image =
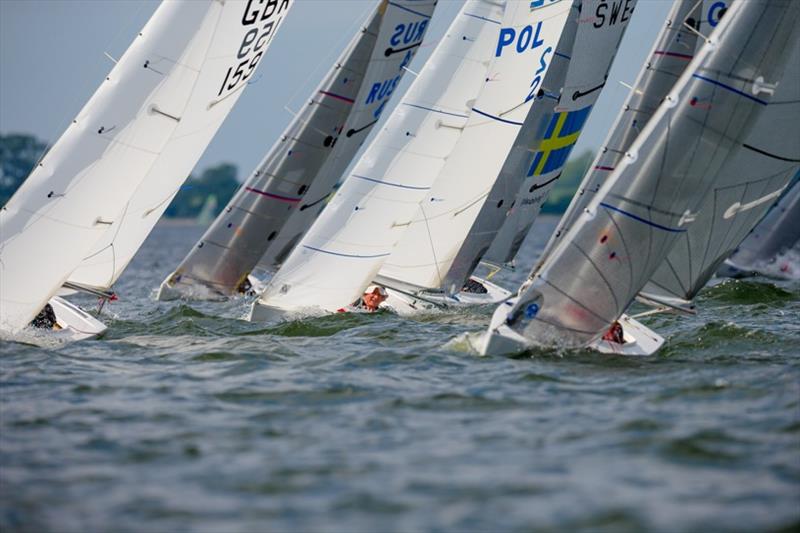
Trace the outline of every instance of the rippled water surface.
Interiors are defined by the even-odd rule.
[[[123,299],[111,305],[106,338],[48,349],[9,342],[0,344],[0,530],[59,531],[243,531],[266,530],[380,531],[437,530],[696,530],[706,527],[740,531],[800,529],[800,285],[762,280],[720,283],[700,294],[698,317],[659,316],[642,320],[669,339],[666,348],[651,358],[627,358],[586,353],[533,352],[517,358],[478,357],[459,350],[452,338],[487,327],[491,308],[405,319],[387,313],[334,316],[268,325],[243,322],[247,303],[155,303],[151,293],[203,231],[194,226],[159,225],[116,288]],[[529,266],[545,239],[533,237],[519,262]],[[499,273],[495,279],[512,288],[526,273],[522,267],[517,273]],[[548,235],[555,221],[545,219],[540,235]]]

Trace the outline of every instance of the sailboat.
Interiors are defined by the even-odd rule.
[[[308,225],[295,231],[302,235],[322,206],[318,200],[327,196],[376,123],[424,38],[435,5],[434,1],[405,0],[381,1],[376,4],[364,26],[359,28],[348,46],[275,144],[221,213],[172,274],[161,285],[158,296],[162,300],[181,298],[218,299],[245,292],[257,281],[248,276],[265,253],[279,242],[278,236],[289,218],[301,211]],[[295,232],[290,240],[295,243],[300,239]]]
[[[123,270],[205,148],[218,127],[247,84],[291,5],[291,0],[256,4],[252,2],[204,0],[162,3],[94,95],[0,213],[0,330],[12,335],[25,328],[63,286],[111,298],[110,287]],[[52,304],[60,337],[76,340],[101,334],[106,326],[58,296]]]
[[[641,302],[689,313],[694,312],[693,299],[712,277],[726,258],[738,248],[733,263],[755,265],[762,257],[766,262],[783,249],[790,248],[800,235],[796,222],[800,217],[800,186],[788,192],[758,230],[753,229],[797,177],[800,165],[800,49],[800,40],[789,43],[790,55],[783,77],[774,89],[771,102],[761,114],[742,144],[734,148],[703,206],[697,211],[695,220],[686,232],[681,234],[666,259],[638,295]],[[749,233],[748,242],[742,242]]]
[[[633,321],[623,320],[621,332],[618,322],[631,302],[665,259],[680,234],[686,232],[709,191],[718,180],[727,157],[742,143],[764,109],[768,107],[785,68],[791,47],[796,40],[800,5],[793,2],[735,1],[693,58],[622,159],[566,233],[560,237],[520,289],[518,296],[500,305],[495,312],[488,332],[475,343],[482,353],[507,353],[521,351],[538,344],[574,348],[590,346],[620,353],[653,353],[664,340]],[[584,202],[579,196],[572,203]]]
[[[472,126],[511,121],[518,122],[522,117],[497,115],[510,109],[497,101],[492,88],[493,74],[502,71],[504,76],[515,78],[523,73],[500,67],[505,64],[518,65],[518,57],[523,55],[530,65],[538,65],[542,49],[555,46],[569,7],[568,2],[552,2],[534,10],[526,3],[510,2],[504,7],[495,3],[470,1],[465,3],[447,33],[385,127],[375,139],[330,203],[272,280],[253,307],[251,319],[261,320],[290,311],[313,308],[334,312],[354,302],[375,277],[419,210],[419,204],[452,158],[453,152],[463,139],[472,137]],[[523,93],[517,102],[523,102],[530,91],[530,73],[517,89]]]
[[[412,296],[399,296],[403,303],[417,308],[432,300],[455,306],[476,303],[497,303],[511,295],[506,291],[497,298],[498,288],[484,279],[470,277],[514,204],[528,205],[541,201],[549,186],[557,179],[606,81],[609,69],[636,2],[627,2],[611,17],[582,18],[581,13],[604,14],[600,1],[574,2],[557,46],[544,49],[524,107],[506,96],[505,103],[517,112],[524,112],[524,121],[504,139],[502,134],[473,128],[473,139],[464,138],[449,159],[447,166],[422,205],[421,214],[414,222],[385,264],[376,281],[393,288],[399,283],[418,287]],[[390,296],[387,305],[399,308]],[[509,83],[508,93],[515,87]],[[422,303],[415,296],[423,296]]]
[[[793,178],[793,184],[727,260],[717,272],[719,276],[740,278],[758,275],[779,279],[800,280],[800,250],[797,245],[800,240],[800,229],[797,224],[800,219],[800,171]],[[740,203],[739,207],[747,207],[748,203]],[[796,117],[795,125],[800,117]]]

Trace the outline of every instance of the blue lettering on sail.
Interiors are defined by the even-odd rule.
[[[518,53],[524,53],[525,51],[534,49],[544,44],[544,40],[540,38],[542,27],[542,22],[538,21],[535,28],[529,24],[523,28],[517,33],[516,29],[512,27],[506,28],[501,28],[495,56],[499,57],[503,54],[504,49],[515,43],[514,49]]]
[[[381,82],[377,82],[373,84],[367,97],[365,104],[368,104],[386,99],[390,96],[398,84],[401,78],[399,74],[395,77]]]
[[[395,47],[396,47],[402,44],[407,45],[416,42],[421,41],[428,23],[428,19],[407,24],[403,23],[397,25],[390,39],[390,44]]]
[[[722,17],[725,13],[727,9],[726,3],[721,1],[717,1],[710,6],[707,14],[708,22],[712,27],[716,27]]]

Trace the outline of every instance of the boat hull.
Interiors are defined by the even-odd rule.
[[[482,334],[468,338],[472,348],[482,355],[513,355],[537,347],[537,344],[516,332],[505,323],[507,314],[514,304],[514,299],[509,299],[498,307],[493,316],[489,330]],[[600,339],[590,344],[586,348],[605,354],[614,354],[630,356],[645,356],[655,354],[664,343],[664,338],[631,317],[624,314],[618,319],[624,331],[624,340],[622,344]]]
[[[424,292],[414,293],[386,287],[388,298],[381,306],[404,316],[418,313],[445,309],[462,308],[483,305],[495,305],[510,297],[512,293],[500,286],[480,278],[473,277],[470,279],[486,287],[487,293],[460,292],[456,295],[450,296],[440,293],[428,293]]]

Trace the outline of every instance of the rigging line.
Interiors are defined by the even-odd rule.
[[[444,282],[441,274],[435,248],[433,241],[427,216],[424,207],[422,203],[420,203],[420,209],[422,213],[424,219],[430,245],[438,280],[439,280],[438,284],[441,288]]]
[[[396,2],[389,0],[387,4],[410,13],[421,17],[424,19],[430,19],[431,16],[421,12],[417,11],[396,3]]]
[[[309,73],[306,79],[298,86],[285,103],[285,107],[289,108],[288,106],[293,102],[301,91],[305,94],[312,79],[315,78],[321,68],[325,65],[329,64],[330,58],[335,55],[337,51],[342,49],[341,43],[351,38],[354,28],[361,24],[363,33],[367,33],[368,19],[373,10],[370,7],[365,14],[360,17],[356,17],[354,21],[342,32],[342,37],[334,45],[329,48],[328,54],[322,56],[317,64]],[[342,54],[347,55],[351,47],[346,47]],[[342,66],[336,61],[335,66]],[[377,35],[375,39],[377,42]]]
[[[702,260],[700,264],[700,271],[702,271],[708,260],[712,245],[712,238],[714,234],[717,217],[712,215],[710,222],[710,229],[707,235]],[[712,257],[718,256],[720,248],[727,239],[734,224],[727,224],[727,230],[723,238],[718,240],[716,249]],[[716,214],[718,205],[718,195],[719,189],[713,188],[712,207],[711,213]],[[692,271],[692,264],[689,262],[689,277],[690,283],[693,278]],[[747,193],[748,185],[744,185],[741,198]],[[687,245],[690,249],[690,234],[687,232]]]

